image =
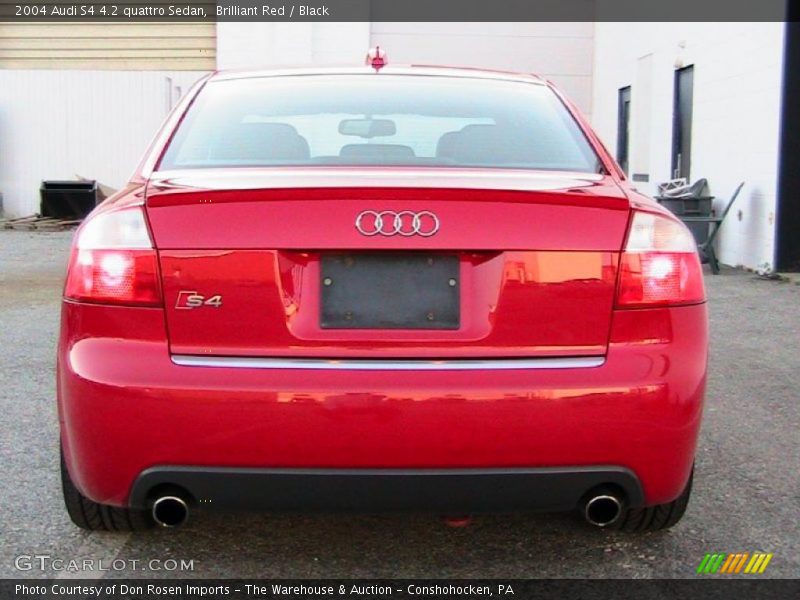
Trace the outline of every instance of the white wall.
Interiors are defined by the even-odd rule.
[[[588,118],[592,114],[592,79],[594,23],[499,23],[373,23],[371,30],[371,45],[380,45],[386,49],[390,62],[420,64],[472,67],[534,73],[552,81],[571,98]]]
[[[486,68],[535,73],[550,79],[569,95],[586,115],[591,113],[592,89],[593,23],[296,23],[217,23],[217,56],[219,69],[311,65],[362,65],[368,48],[379,44],[386,50],[391,64],[426,64]]]
[[[254,23],[220,22],[217,26],[217,69],[258,68],[262,67],[320,65],[362,65],[369,46],[369,23],[277,22],[258,22]]]
[[[724,263],[754,268],[773,261],[779,143],[784,27],[781,23],[599,23],[595,27],[595,54],[593,94],[593,124],[610,149],[616,149],[618,89],[630,85],[632,89],[630,148],[631,172],[649,174],[650,182],[637,184],[642,190],[653,194],[657,183],[670,178],[672,135],[674,71],[676,67],[694,65],[694,93],[691,172],[693,180],[703,176],[709,180],[712,194],[718,197],[715,206],[718,211],[740,181],[745,180],[746,186],[727,218],[719,237],[719,256]]]
[[[75,179],[76,174],[118,189],[127,181],[172,105],[204,72],[24,70],[0,70],[0,187],[6,217],[26,216],[39,211],[39,189],[41,180]]]

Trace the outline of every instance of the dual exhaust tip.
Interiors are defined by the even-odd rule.
[[[587,522],[598,527],[606,527],[615,523],[621,517],[624,506],[622,497],[616,492],[606,489],[598,489],[588,494],[582,505],[582,515]]]
[[[152,517],[156,524],[162,527],[169,528],[175,528],[185,524],[188,519],[189,513],[189,507],[186,501],[178,495],[166,495],[158,497],[153,503],[152,508]]]
[[[588,494],[582,505],[582,514],[587,522],[598,527],[606,527],[611,525],[619,519],[623,510],[623,498],[615,492],[605,489],[599,489]],[[165,495],[157,498],[152,504],[152,516],[155,523],[162,527],[169,528],[176,528],[186,523],[189,515],[189,507],[186,501],[178,495]]]

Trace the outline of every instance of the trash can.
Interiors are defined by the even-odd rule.
[[[40,216],[67,219],[81,219],[87,216],[95,207],[97,203],[98,190],[97,181],[42,181],[40,192],[41,201],[40,206]]]
[[[678,217],[690,216],[705,217],[712,217],[712,208],[714,197],[707,195],[707,183],[706,179],[701,179],[693,184],[671,189],[655,197],[658,202]],[[702,245],[707,241],[709,234],[709,224],[701,222],[695,223],[685,223],[693,235],[698,245]]]

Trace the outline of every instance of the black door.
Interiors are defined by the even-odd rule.
[[[780,170],[778,191],[776,261],[778,270],[800,272],[800,2],[789,3],[789,16],[786,23],[785,53],[783,79],[782,122],[780,154]]]
[[[630,120],[631,96],[631,88],[629,86],[619,90],[618,101],[618,124],[617,147],[617,160],[623,170],[628,174],[629,172],[629,142]]]
[[[691,150],[692,114],[693,96],[693,66],[689,66],[675,71],[673,138],[672,165],[673,178],[684,178],[690,182]]]

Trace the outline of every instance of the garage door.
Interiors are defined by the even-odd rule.
[[[212,70],[216,68],[216,31],[214,23],[40,23],[2,23],[0,27],[0,69],[169,70]]]

